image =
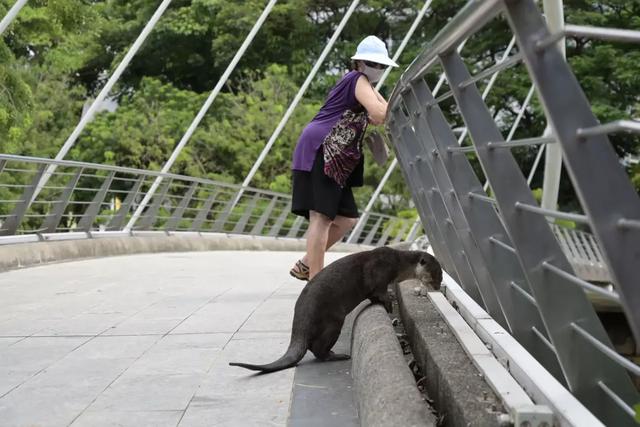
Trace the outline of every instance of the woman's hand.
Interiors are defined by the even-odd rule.
[[[359,103],[368,111],[370,124],[378,125],[383,124],[385,120],[387,109],[387,103],[384,99],[372,86],[366,77],[362,74],[357,80],[355,92],[355,96]]]
[[[384,123],[384,119],[380,121],[379,120],[375,120],[373,117],[369,116],[368,119],[369,123],[373,125],[382,125]]]

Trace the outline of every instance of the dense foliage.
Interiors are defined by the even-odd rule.
[[[160,3],[156,0],[33,0],[26,6],[0,40],[0,152],[53,158],[78,121],[83,108],[101,88]],[[187,128],[266,4],[266,0],[174,0],[110,96],[119,103],[116,112],[102,112],[87,128],[66,158],[140,168],[159,169]],[[227,84],[173,168],[173,172],[241,183],[351,2],[344,0],[283,0],[278,3]],[[301,129],[319,108],[328,90],[348,67],[356,45],[364,35],[375,34],[387,41],[392,51],[397,47],[423,4],[422,0],[363,0],[315,80],[251,185],[286,192],[290,189],[290,157]],[[568,57],[600,121],[638,116],[640,85],[636,64],[640,63],[640,52],[632,45],[577,40],[568,42]],[[640,3],[621,0],[565,0],[567,22],[623,28],[640,28]],[[506,135],[531,84],[521,66],[502,74],[487,100]],[[470,40],[462,53],[474,71],[490,66],[504,51],[510,38],[505,21],[498,20]],[[463,0],[435,0],[400,60],[403,68],[462,6]],[[393,212],[408,208],[408,194],[400,173],[396,172],[384,191],[390,196],[377,209]],[[546,125],[540,107],[535,101],[525,114],[515,138],[540,135]],[[363,205],[384,173],[384,168],[368,163],[365,187],[356,194]],[[630,135],[620,134],[612,139],[621,157],[638,154],[640,143]],[[528,173],[536,153],[533,148],[515,151],[524,171]],[[561,203],[570,208],[577,208],[568,179],[563,179]],[[636,186],[640,189],[640,165],[627,164]],[[393,72],[383,92],[388,94],[401,71]],[[0,0],[0,17],[4,15],[14,0]],[[537,174],[533,187],[541,187],[541,174]],[[451,106],[448,112],[454,120],[459,120]],[[437,80],[436,70],[428,79],[430,83]]]

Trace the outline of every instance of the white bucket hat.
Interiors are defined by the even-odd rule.
[[[368,36],[360,42],[355,55],[350,58],[353,60],[360,60],[369,61],[394,67],[398,67],[398,64],[390,58],[384,42],[375,36]]]

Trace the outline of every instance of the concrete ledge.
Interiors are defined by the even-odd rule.
[[[398,426],[437,426],[437,421],[416,386],[414,378],[404,359],[402,351],[387,313],[381,305],[360,305],[361,311],[355,315],[352,340],[352,373],[354,380],[355,397],[361,425],[369,427]]]
[[[459,343],[431,302],[427,298],[414,295],[413,289],[420,284],[416,281],[406,281],[396,286],[396,292],[401,317],[416,361],[426,376],[426,387],[429,395],[434,401],[439,414],[444,417],[444,426],[500,426],[499,418],[503,411],[500,401],[472,363]]]
[[[173,252],[229,250],[305,251],[305,241],[296,239],[255,237],[238,235],[215,234],[211,233],[206,235],[192,234],[186,235],[175,234],[169,235],[156,233],[143,236],[99,236],[94,234],[92,238],[68,240],[53,240],[31,243],[8,244],[0,246],[0,272],[50,263],[69,261],[88,258],[162,252]],[[371,248],[358,245],[348,244],[340,244],[331,249],[335,251],[352,252]]]

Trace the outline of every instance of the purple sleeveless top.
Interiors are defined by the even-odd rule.
[[[358,71],[350,71],[332,88],[323,106],[317,114],[307,126],[303,130],[298,140],[293,156],[292,170],[311,171],[313,164],[318,149],[335,124],[336,124],[346,110],[361,107],[355,96],[356,83],[359,77],[364,74]]]

